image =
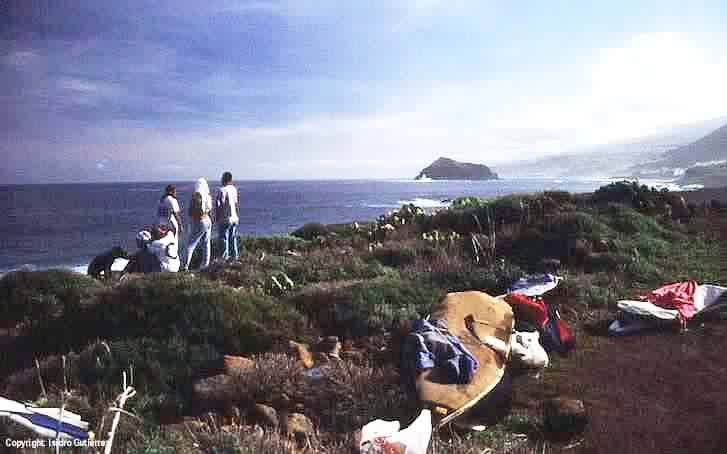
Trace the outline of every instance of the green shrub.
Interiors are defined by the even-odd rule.
[[[667,191],[657,191],[656,188],[642,185],[635,181],[619,181],[601,187],[594,192],[592,199],[595,203],[602,204],[615,203],[628,205],[637,208],[662,199]]]
[[[142,337],[133,339],[120,339],[106,343],[94,342],[77,352],[66,353],[65,370],[61,356],[49,356],[40,361],[40,370],[33,367],[15,372],[4,379],[2,386],[3,393],[11,395],[16,399],[35,400],[41,391],[37,377],[40,373],[48,390],[63,389],[67,382],[69,389],[80,391],[88,403],[82,414],[96,424],[98,416],[91,410],[99,405],[105,407],[109,399],[117,395],[121,386],[122,373],[126,372],[129,379],[133,376],[133,385],[139,394],[129,401],[128,409],[146,416],[158,417],[160,411],[172,411],[178,415],[190,408],[192,383],[201,370],[219,367],[222,363],[222,355],[212,346],[205,344],[193,344],[179,337],[163,339]]]
[[[475,209],[483,207],[487,204],[487,200],[479,197],[472,196],[468,196],[455,199],[451,204],[449,208],[452,210],[456,210]]]
[[[18,271],[5,274],[0,281],[0,319],[5,326],[12,327],[23,321],[28,322],[31,327],[39,327],[66,311],[78,311],[82,301],[89,297],[103,285],[91,277],[74,272],[63,270],[49,270],[47,271]]]
[[[610,219],[610,225],[617,231],[629,235],[638,234],[644,236],[652,236],[664,239],[676,239],[684,237],[681,234],[665,227],[658,223],[656,219],[628,208],[618,208],[610,211],[608,215]]]
[[[77,313],[65,315],[57,319],[42,332],[32,332],[26,342],[37,352],[60,352],[80,347],[97,338],[118,339],[145,337],[157,339],[182,338],[193,344],[208,344],[225,353],[243,353],[267,350],[276,342],[286,340],[293,335],[303,336],[307,333],[305,319],[291,307],[274,301],[268,297],[235,290],[217,283],[183,274],[155,273],[132,279],[98,294],[90,305]]]
[[[364,282],[351,282],[334,285],[320,285],[307,288],[291,298],[292,302],[311,319],[316,321],[324,332],[341,335],[364,336],[390,327],[393,321],[410,319],[426,315],[433,304],[440,301],[444,292],[412,281],[389,277],[382,277]]]
[[[254,253],[263,252],[270,254],[282,255],[289,251],[297,251],[304,250],[310,246],[309,242],[299,237],[286,235],[284,236],[257,237],[240,237],[240,250]]]
[[[556,217],[550,227],[550,231],[556,233],[561,237],[570,238],[585,238],[591,240],[599,240],[614,235],[609,226],[603,223],[598,217],[591,213],[579,211],[577,212],[571,212],[563,213]]]
[[[614,253],[593,253],[585,256],[584,269],[587,273],[594,273],[602,271],[607,271],[614,272],[623,271],[627,264],[628,264],[632,261],[632,257],[626,254]]]
[[[303,318],[291,307],[277,303],[269,298],[238,291],[215,283],[182,275],[159,273],[132,280],[104,294],[99,303],[92,308],[89,315],[103,329],[99,334],[112,338],[135,337],[167,338],[177,336],[196,344],[209,344],[227,353],[265,351],[277,340],[287,339],[289,335],[300,332],[304,324]]]
[[[313,240],[317,237],[322,236],[326,236],[329,232],[328,228],[324,225],[319,223],[308,223],[291,233],[291,235],[309,241]]]
[[[292,288],[298,288],[311,283],[356,279],[369,279],[389,274],[391,271],[375,260],[366,260],[350,251],[337,251],[333,248],[312,250],[300,256],[266,255],[262,261],[257,254],[242,254],[240,261],[231,263],[214,262],[205,276],[214,281],[218,281],[230,286],[268,295],[280,295],[292,289],[287,283],[286,276],[293,282]],[[286,288],[282,292],[273,282],[273,276]]]
[[[375,249],[372,254],[374,258],[384,265],[397,268],[414,263],[417,257],[417,251],[414,249],[406,247],[400,244],[393,245],[386,245],[383,247]]]

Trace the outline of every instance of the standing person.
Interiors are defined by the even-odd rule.
[[[193,254],[200,241],[202,241],[203,258],[199,269],[205,269],[209,266],[211,253],[211,233],[212,223],[209,214],[212,208],[212,201],[208,184],[206,178],[199,178],[196,183],[192,196],[189,209],[190,223],[190,231],[187,242],[185,261],[183,269],[188,271]]]
[[[166,227],[172,231],[177,238],[182,230],[182,225],[181,221],[180,208],[176,196],[176,186],[172,184],[166,186],[165,193],[161,198],[158,208],[159,226],[163,226]]]
[[[218,227],[219,236],[223,241],[223,248],[222,259],[230,258],[237,259],[239,255],[236,237],[238,222],[239,222],[238,211],[239,202],[237,189],[232,184],[232,174],[229,172],[224,172],[221,181],[222,185],[216,198],[215,208]]]

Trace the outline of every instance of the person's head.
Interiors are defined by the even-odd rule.
[[[225,185],[230,184],[232,181],[232,174],[229,172],[224,172],[222,176],[222,184]]]
[[[206,195],[210,193],[208,184],[206,179],[204,178],[200,178],[196,181],[194,191],[201,194]]]
[[[166,186],[165,191],[164,197],[169,196],[176,197],[176,187],[174,184],[170,184]]]
[[[154,241],[158,240],[165,237],[171,231],[167,226],[163,225],[157,225],[152,229],[151,234],[151,239]]]

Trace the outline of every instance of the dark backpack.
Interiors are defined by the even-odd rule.
[[[197,220],[201,219],[204,215],[202,194],[198,192],[194,192],[192,195],[191,201],[189,209],[189,214],[192,218]]]
[[[542,339],[544,348],[548,351],[555,351],[561,354],[565,354],[574,349],[576,345],[576,339],[560,316],[559,312],[555,306],[549,304],[548,309],[548,319],[544,326]]]

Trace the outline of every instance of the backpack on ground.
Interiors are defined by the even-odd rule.
[[[555,306],[551,305],[548,308],[548,320],[544,326],[543,345],[547,351],[555,351],[561,354],[565,354],[574,349],[576,344],[576,339],[560,316],[559,312]]]

